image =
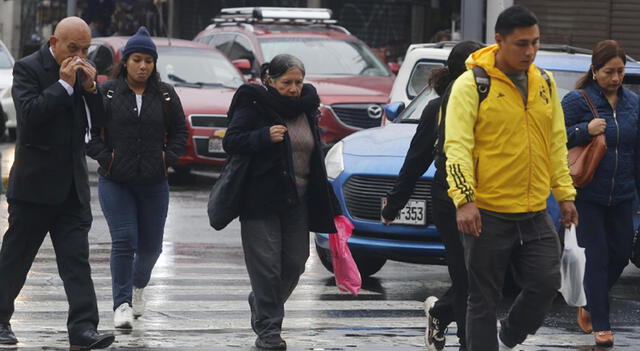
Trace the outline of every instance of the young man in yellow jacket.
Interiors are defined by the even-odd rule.
[[[469,297],[467,315],[467,351],[510,350],[539,328],[555,297],[560,284],[560,245],[557,234],[546,208],[546,201],[551,190],[559,203],[564,225],[577,224],[578,216],[573,202],[575,195],[567,164],[566,135],[563,114],[554,80],[549,73],[546,78],[533,64],[539,45],[539,28],[536,16],[524,7],[515,5],[502,12],[495,23],[496,44],[473,53],[467,60],[467,67],[479,66],[484,69],[490,80],[488,95],[480,102],[479,87],[471,69],[460,76],[454,84],[447,108],[445,147],[449,194],[457,208],[457,223],[462,235],[469,280]],[[511,264],[522,288],[507,317],[502,321],[499,336],[496,327],[496,307],[500,297],[505,275]]]

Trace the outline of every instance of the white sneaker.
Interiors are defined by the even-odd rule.
[[[444,350],[446,341],[445,336],[445,330],[439,324],[438,319],[431,315],[430,311],[438,300],[438,298],[434,296],[429,296],[424,303],[424,307],[427,318],[427,327],[425,331],[425,343],[427,350],[432,351],[440,351]]]
[[[516,349],[511,347],[510,347],[504,344],[502,341],[500,337],[499,333],[498,331],[497,337],[498,341],[499,351],[513,351]]]
[[[133,290],[132,302],[133,308],[132,313],[134,318],[138,318],[138,317],[142,316],[144,311],[146,302],[145,302],[143,294],[144,288],[138,288],[134,287]]]
[[[133,325],[133,319],[132,310],[128,303],[122,303],[114,312],[114,324],[115,328],[120,328],[131,329]]]

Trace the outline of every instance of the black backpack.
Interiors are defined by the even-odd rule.
[[[452,87],[454,82],[451,82],[443,95],[440,111],[440,116],[437,127],[436,140],[434,150],[434,157],[437,169],[445,171],[446,157],[444,150],[444,145],[446,110]],[[478,93],[479,98],[478,103],[478,109],[480,108],[480,104],[487,98],[490,90],[491,80],[485,69],[479,66],[474,66],[472,70]],[[547,72],[543,69],[537,67],[543,77],[547,83],[549,88],[549,92],[551,93],[552,86],[550,78]]]

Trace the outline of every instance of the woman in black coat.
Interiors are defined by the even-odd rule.
[[[111,263],[112,285],[114,305],[114,324],[116,328],[132,328],[134,318],[143,314],[144,306],[143,290],[148,284],[152,270],[162,250],[164,227],[168,211],[169,193],[167,178],[167,167],[173,165],[184,150],[188,133],[182,107],[179,98],[171,86],[160,82],[156,68],[157,56],[156,47],[143,26],[127,43],[122,52],[123,58],[114,71],[113,78],[102,85],[100,91],[104,96],[107,122],[104,129],[92,128],[92,138],[87,147],[87,154],[100,163],[98,191],[101,207],[107,221],[112,239]]]
[[[264,349],[279,350],[286,349],[286,344],[280,335],[284,312],[284,303],[291,294],[304,270],[309,253],[309,231],[332,233],[336,231],[332,218],[340,213],[340,208],[327,178],[318,128],[316,123],[317,111],[320,101],[314,87],[303,83],[305,72],[303,63],[294,56],[284,54],[274,57],[271,63],[263,65],[263,80],[265,86],[246,84],[240,87],[236,93],[229,109],[229,126],[222,144],[229,155],[239,154],[252,155],[243,197],[240,216],[242,241],[248,273],[251,281],[252,289],[248,299],[251,310],[251,325],[257,335],[256,346]]]

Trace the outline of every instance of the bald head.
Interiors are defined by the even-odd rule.
[[[50,43],[56,62],[60,63],[67,58],[77,56],[82,58],[86,57],[91,40],[91,32],[89,27],[84,20],[78,17],[66,17],[59,22],[56,27],[54,33],[50,38]]]

